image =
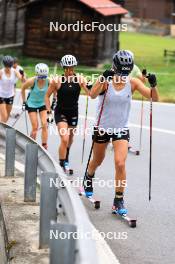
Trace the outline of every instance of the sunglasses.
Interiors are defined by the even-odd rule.
[[[37,79],[47,79],[48,76],[37,76]]]

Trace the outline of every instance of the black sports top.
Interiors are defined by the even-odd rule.
[[[74,110],[78,110],[78,102],[81,88],[77,80],[77,78],[75,75],[74,81],[68,83],[67,79],[65,82],[65,76],[62,76],[61,86],[59,90],[57,92],[57,105],[55,111],[57,112],[69,110],[68,111]]]

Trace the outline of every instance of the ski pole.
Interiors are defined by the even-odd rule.
[[[90,161],[92,154],[93,149],[95,142],[95,133],[94,136],[91,147],[89,156],[88,161],[87,163],[85,172],[83,181],[83,185],[84,187],[84,183],[85,179],[88,169]],[[106,97],[108,89],[108,85],[107,88],[105,92],[101,107],[99,114],[97,124],[96,126],[98,129],[100,122],[103,110]]]
[[[83,145],[82,152],[82,161],[81,161],[83,164],[84,155],[85,145],[86,131],[87,125],[87,121],[88,107],[89,101],[89,97],[87,94],[86,101],[86,109],[85,116],[84,131]]]
[[[139,154],[140,154],[142,146],[142,139],[143,125],[143,116],[144,104],[143,97],[142,95],[141,109],[140,124],[140,130],[139,145]],[[144,78],[143,82],[145,83],[145,79],[147,75],[147,70],[145,69],[143,69],[142,73],[142,77]]]
[[[149,202],[151,199],[151,187],[152,171],[152,120],[153,110],[152,101],[153,103],[152,94],[152,89],[151,87],[151,91],[150,104],[150,150],[149,165]]]
[[[25,120],[26,128],[27,136],[29,134],[28,131],[28,126],[27,117],[26,110],[24,110],[25,112]]]
[[[140,154],[142,146],[142,138],[143,124],[143,105],[144,107],[143,99],[143,95],[142,97],[141,108],[140,123],[140,129],[139,144],[139,154]]]

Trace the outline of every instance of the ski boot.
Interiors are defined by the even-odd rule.
[[[124,201],[123,198],[118,199],[118,198],[115,197],[114,200],[112,208],[112,212],[120,215],[125,215],[129,212],[128,211],[125,207],[124,205]]]
[[[70,175],[74,174],[73,173],[73,170],[69,168],[69,163],[66,161],[62,161],[64,162],[60,162],[60,166],[61,166],[65,174]]]
[[[93,176],[89,176],[88,173],[86,173],[83,184],[84,189],[86,197],[92,197],[93,195],[93,180],[94,174]]]

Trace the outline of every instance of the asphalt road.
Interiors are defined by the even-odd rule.
[[[92,222],[98,230],[106,233],[115,231],[118,235],[122,232],[127,232],[127,239],[108,239],[107,242],[119,260],[121,264],[175,264],[175,252],[174,248],[175,242],[175,230],[174,226],[175,220],[175,214],[174,210],[175,206],[175,168],[174,156],[175,150],[175,124],[174,120],[175,114],[175,105],[154,103],[153,108],[153,159],[152,182],[152,199],[150,203],[148,199],[149,156],[149,155],[149,103],[144,103],[144,124],[142,146],[142,151],[140,157],[129,153],[127,161],[127,177],[126,204],[129,211],[129,215],[137,217],[137,229],[130,229],[126,224],[110,213],[114,194],[114,188],[96,186],[95,191],[96,196],[101,199],[101,209],[96,211],[87,200],[83,200]],[[75,177],[83,177],[88,156],[91,144],[91,136],[86,136],[86,148],[83,167],[81,164],[82,136],[76,136],[70,155],[71,164],[74,169]],[[133,101],[130,118],[131,126],[131,144],[137,150],[139,143],[140,102]],[[105,159],[102,165],[98,170],[95,177],[107,181],[114,178],[113,152],[108,148]],[[59,142],[59,137],[52,131],[49,140],[49,151],[56,160],[58,160],[57,153],[57,149]],[[88,126],[92,127],[95,114],[96,100],[90,100],[88,117],[89,115]],[[86,97],[80,97],[80,115],[79,126],[83,127],[84,121],[85,107]],[[15,126],[23,132],[26,132],[24,114]],[[10,119],[8,124],[12,124],[14,120]],[[17,98],[17,105],[19,103]],[[20,111],[16,109],[14,111]]]

